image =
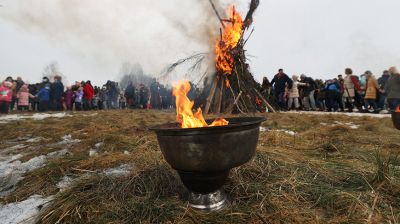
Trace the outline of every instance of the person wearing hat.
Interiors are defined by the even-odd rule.
[[[378,112],[378,109],[376,101],[379,88],[378,82],[374,76],[371,71],[366,71],[365,74],[366,81],[366,85],[364,101],[364,108],[365,106],[364,112],[368,112],[370,106],[372,106],[374,110],[374,112]]]
[[[11,87],[12,89],[13,84],[12,83],[8,81],[4,81],[0,87],[0,114],[6,114],[9,112],[10,104],[12,100],[13,93]]]
[[[21,111],[28,111],[29,109],[29,99],[32,98],[30,99],[36,98],[31,94],[29,92],[28,86],[27,84],[23,84],[20,88],[17,94],[18,104],[18,110]]]
[[[389,104],[390,110],[394,111],[399,105],[400,107],[400,74],[397,69],[396,67],[392,67],[389,69],[390,77],[386,84],[385,91],[387,94],[387,99]]]

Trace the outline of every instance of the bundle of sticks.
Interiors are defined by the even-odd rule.
[[[265,100],[264,96],[259,92],[260,84],[256,82],[250,71],[249,65],[248,65],[244,48],[254,29],[251,32],[247,39],[244,38],[244,35],[251,25],[253,21],[253,15],[259,4],[259,0],[251,0],[248,12],[243,22],[241,36],[235,48],[229,50],[229,54],[233,60],[227,59],[232,66],[232,70],[229,74],[217,68],[216,74],[209,90],[210,91],[205,103],[204,113],[252,113],[260,110],[261,104],[269,109],[270,111],[275,112],[274,108]],[[223,19],[220,15],[212,0],[209,0],[211,5],[221,24],[221,44],[225,44],[222,38],[222,29],[224,29],[227,23],[233,23],[232,19]],[[235,13],[235,9],[233,9],[233,13]]]

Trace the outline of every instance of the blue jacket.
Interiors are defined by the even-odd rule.
[[[41,101],[49,101],[50,99],[50,88],[51,87],[47,86],[43,88],[38,92],[37,96],[40,102]]]

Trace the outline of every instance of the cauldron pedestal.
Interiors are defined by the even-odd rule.
[[[208,212],[221,210],[222,209],[229,204],[229,201],[227,196],[225,192],[222,189],[215,192],[207,194],[202,194],[198,193],[190,192],[189,199],[189,204],[192,208],[203,211]]]
[[[188,200],[191,207],[202,211],[214,211],[222,209],[229,203],[228,198],[222,187],[229,175],[231,169],[242,165],[248,162],[254,155],[258,141],[259,133],[259,128],[262,122],[266,120],[264,117],[246,117],[227,119],[230,125],[217,127],[181,129],[177,124],[167,124],[154,127],[150,129],[156,132],[159,145],[165,159],[178,173],[182,182],[189,191],[189,196]]]

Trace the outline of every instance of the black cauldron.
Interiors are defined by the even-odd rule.
[[[392,115],[392,120],[395,127],[396,128],[399,130],[400,130],[400,112],[393,112]]]
[[[186,129],[180,128],[177,123],[157,126],[150,129],[156,132],[159,145],[164,157],[171,167],[177,171],[183,183],[190,192],[189,201],[190,206],[197,209],[207,211],[213,211],[223,208],[228,202],[227,197],[222,188],[232,168],[240,166],[248,162],[254,156],[258,141],[260,124],[267,119],[263,117],[245,117],[241,118],[233,118],[227,119],[230,125],[217,127],[197,128],[190,128]]]

